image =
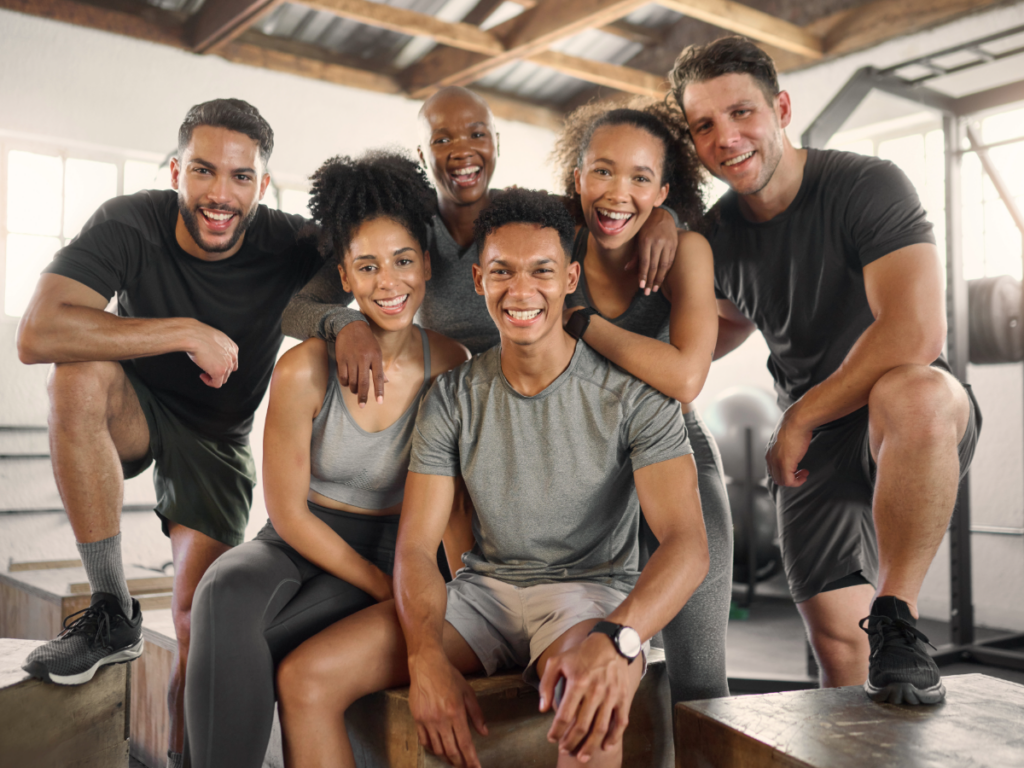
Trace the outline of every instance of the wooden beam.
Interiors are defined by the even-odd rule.
[[[561,131],[564,126],[564,115],[560,112],[540,104],[510,97],[506,94],[489,89],[474,87],[470,88],[485,99],[496,117],[512,121],[521,122],[542,127],[557,133]]]
[[[821,37],[779,18],[731,0],[654,0],[659,6],[735,33],[811,58],[818,59],[822,57],[825,47]],[[880,0],[888,4],[890,0]]]
[[[657,46],[663,44],[665,40],[664,30],[631,23],[621,19],[601,27],[600,31],[646,46]]]
[[[587,29],[602,26],[618,19],[646,4],[646,0],[549,0],[525,12],[493,31],[505,44],[505,52],[490,57],[449,49],[435,49],[422,60],[408,69],[404,83],[411,94],[418,97],[440,86],[453,85],[467,85],[505,64],[543,52],[553,43]]]
[[[159,11],[155,14],[146,12],[147,18],[126,11],[94,6],[68,0],[0,0],[0,8],[71,24],[127,36],[177,48],[185,47],[181,25],[173,15],[152,8],[146,11]],[[151,19],[167,19],[166,24]]]
[[[240,43],[245,43],[263,48],[293,55],[301,58],[310,59],[360,70],[370,71],[390,77],[395,77],[399,72],[388,63],[377,61],[372,58],[366,59],[338,52],[313,44],[288,37],[264,34],[254,29],[249,29],[235,40]]]
[[[546,51],[530,57],[527,61],[556,70],[572,77],[599,85],[611,87],[624,92],[657,98],[663,97],[668,87],[667,81],[663,78],[639,70],[603,62],[580,58],[553,51]]]
[[[834,14],[812,23],[808,28],[818,32],[824,39],[824,50],[830,56],[837,56],[868,48],[890,39],[920,31],[971,13],[1002,3],[1004,0],[902,0],[898,3],[887,0],[875,0],[861,6]]]
[[[480,54],[496,55],[504,52],[504,47],[495,35],[470,24],[445,22],[429,15],[366,0],[303,0],[303,5],[372,26],[412,36],[426,36],[444,45]]]
[[[394,78],[374,72],[261,47],[247,43],[234,41],[226,44],[217,49],[215,54],[232,62],[329,82],[334,84],[378,92],[396,94],[402,92],[401,86]]]
[[[191,17],[186,25],[186,37],[193,51],[199,53],[208,52],[212,47],[229,42],[236,38],[258,20],[281,4],[284,0],[222,0],[218,2],[207,2]]]

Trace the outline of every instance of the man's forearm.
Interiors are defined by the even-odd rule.
[[[787,416],[795,425],[805,429],[813,429],[842,417],[866,405],[872,388],[884,374],[902,365],[929,365],[941,354],[941,345],[935,345],[934,339],[930,339],[903,324],[890,324],[880,320],[868,327],[853,346],[838,369],[826,379],[811,389],[787,411]]]
[[[53,312],[36,313],[34,317],[23,320],[19,333],[18,350],[22,362],[29,364],[125,360],[182,351],[193,351],[195,334],[202,324],[192,318],[139,319],[119,317],[103,310],[90,307],[66,305]]]
[[[282,332],[286,335],[302,340],[315,337],[333,341],[341,329],[350,322],[365,319],[361,313],[347,307],[353,297],[343,289],[337,267],[331,263],[326,265],[292,298],[282,314]]]
[[[611,621],[634,628],[644,641],[648,640],[676,616],[702,582],[707,574],[709,565],[709,554],[705,537],[686,536],[682,533],[672,533],[663,540],[644,568],[634,588],[624,602],[607,618]]]
[[[404,634],[410,659],[437,651],[443,652],[442,639],[446,601],[445,583],[437,567],[436,555],[418,547],[414,549],[399,549],[396,553],[394,576],[394,584],[397,611]]]

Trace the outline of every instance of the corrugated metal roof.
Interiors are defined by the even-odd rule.
[[[437,46],[430,38],[405,35],[342,18],[295,3],[284,3],[253,25],[253,29],[267,35],[312,45],[334,53],[364,61],[367,68],[400,70],[412,65]],[[481,78],[476,84],[522,98],[555,104],[562,103],[592,86],[573,77],[527,62],[512,62]],[[577,57],[624,65],[644,47],[638,43],[598,30],[587,30],[553,45],[553,50]],[[479,0],[373,0],[384,4],[433,16],[448,21],[461,21]],[[660,29],[674,23],[682,16],[650,3],[624,19],[634,25]],[[150,6],[185,15],[192,15],[200,9],[206,0],[135,0]],[[504,22],[523,12],[523,6],[508,0],[494,10],[481,27],[487,29]]]

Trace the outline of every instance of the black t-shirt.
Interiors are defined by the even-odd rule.
[[[776,383],[780,407],[785,409],[837,369],[853,345],[874,319],[865,294],[863,267],[898,249],[915,244],[935,242],[932,228],[912,183],[898,167],[887,161],[845,152],[809,149],[800,190],[786,211],[764,223],[749,222],[739,210],[737,193],[730,191],[716,204],[717,219],[710,240],[714,255],[716,294],[731,301],[762,332],[771,352],[767,365]]]
[[[313,241],[297,237],[306,220],[260,205],[239,252],[221,261],[207,262],[187,254],[174,238],[178,212],[176,191],[163,189],[115,198],[103,204],[73,241],[59,251],[44,272],[66,276],[86,285],[108,299],[116,293],[118,316],[149,318],[192,317],[227,334],[238,346],[238,369],[219,390],[206,386],[199,378],[202,371],[183,351],[126,361],[169,410],[197,433],[216,439],[244,442],[251,429],[253,416],[268,386],[282,337],[280,326],[281,314],[288,301],[323,265]]]

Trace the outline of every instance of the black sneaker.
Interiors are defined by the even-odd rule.
[[[141,655],[143,649],[141,609],[138,600],[132,599],[133,615],[129,620],[124,614],[116,597],[107,593],[93,593],[91,606],[67,617],[64,621],[64,629],[57,638],[32,651],[22,668],[34,677],[64,685],[77,685],[90,681],[100,666],[131,661]]]
[[[861,620],[860,626],[869,636],[870,644],[869,673],[864,688],[869,697],[876,702],[913,705],[924,704],[937,704],[945,698],[945,692],[937,665],[925,649],[929,639],[911,623],[901,618],[893,619],[887,616],[871,615]]]

